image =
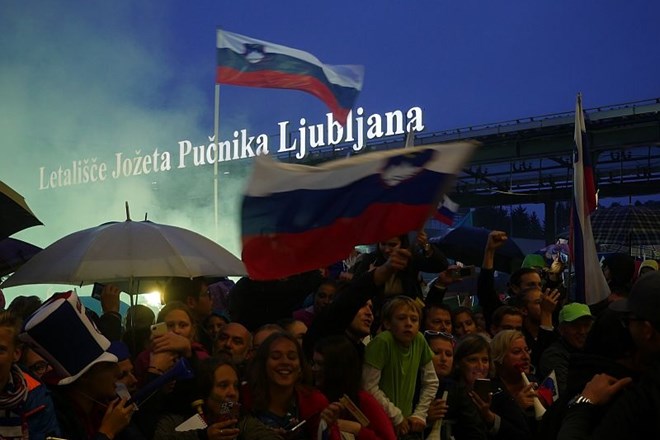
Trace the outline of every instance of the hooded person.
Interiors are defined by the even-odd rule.
[[[118,398],[116,394],[116,384],[120,373],[117,356],[109,351],[111,342],[102,335],[85,314],[85,309],[74,291],[55,294],[30,316],[24,325],[20,339],[27,344],[48,362],[54,368],[42,378],[51,390],[61,434],[64,438],[87,439],[112,439],[127,426],[135,409],[133,405],[126,405],[126,400]]]

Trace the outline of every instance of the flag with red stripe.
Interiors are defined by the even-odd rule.
[[[477,144],[466,142],[369,153],[329,162],[317,167],[295,164],[278,163],[267,156],[258,156],[242,205],[242,259],[251,278],[264,280],[275,279],[323,267],[347,257],[355,245],[374,243],[421,228],[437,208],[438,201],[469,159]]]
[[[445,195],[439,205],[434,215],[435,219],[449,226],[453,225],[455,217],[460,206]]]
[[[284,46],[222,30],[217,30],[217,54],[216,83],[254,87],[292,89],[303,91],[312,94],[324,102],[329,108],[338,122],[344,124],[362,88],[365,67],[354,65],[330,65],[324,64],[312,54]]]
[[[593,304],[603,299],[609,295],[610,291],[600,266],[591,225],[591,215],[596,209],[596,194],[593,168],[589,148],[581,97],[578,93],[576,104],[575,131],[574,137],[575,145],[573,184],[573,203],[571,211],[570,238],[570,244],[575,274],[575,297],[576,301],[588,304]]]

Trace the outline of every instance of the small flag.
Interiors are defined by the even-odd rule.
[[[439,205],[434,215],[434,218],[443,223],[449,226],[453,225],[455,217],[459,209],[459,205],[451,200],[450,198],[445,195]]]
[[[543,403],[546,408],[551,406],[559,397],[557,381],[555,372],[553,369],[548,376],[542,382],[537,390],[537,394],[539,398]]]
[[[468,142],[456,143],[370,153],[329,162],[317,167],[295,164],[277,163],[268,156],[258,156],[242,205],[242,259],[251,278],[259,280],[272,280],[323,267],[347,257],[356,245],[377,242],[414,230],[419,230],[436,209],[439,198],[453,184],[455,177],[467,162],[477,144]]]
[[[362,88],[365,67],[353,65],[326,65],[311,54],[303,51],[225,31],[217,30],[217,54],[216,83],[254,87],[292,89],[303,91],[314,95],[327,105],[339,123],[344,124]]]

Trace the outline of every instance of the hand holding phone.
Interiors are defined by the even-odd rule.
[[[232,420],[238,420],[239,416],[240,408],[240,403],[230,400],[223,400],[220,404],[219,421]]]
[[[151,333],[152,337],[158,336],[166,334],[168,330],[167,328],[167,324],[165,322],[161,322],[151,326]]]
[[[105,288],[105,285],[100,283],[94,283],[91,295],[91,297],[100,301],[101,302],[103,289]]]
[[[466,266],[455,268],[450,271],[450,276],[454,279],[458,279],[474,277],[476,274],[476,270],[474,265],[469,265],[471,266]]]

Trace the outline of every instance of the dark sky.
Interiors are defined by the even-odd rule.
[[[300,1],[140,1],[98,1],[0,2],[0,128],[3,158],[0,162],[0,178],[23,194],[46,226],[21,232],[18,236],[44,246],[65,234],[110,220],[123,220],[123,200],[129,200],[137,218],[147,212],[154,221],[188,227],[209,235],[213,215],[208,203],[212,172],[209,166],[72,186],[44,189],[39,176],[78,161],[115,163],[117,154],[127,157],[178,150],[180,140],[190,140],[193,145],[205,144],[212,133],[216,27],[310,52],[327,64],[364,64],[366,71],[364,87],[357,104],[368,114],[420,106],[424,111],[425,130],[436,131],[574,110],[576,92],[582,92],[586,108],[660,97],[660,58],[658,54],[657,18],[660,14],[660,2],[636,0],[531,1],[348,1],[318,2]],[[221,90],[221,131],[225,138],[234,130],[246,128],[255,133],[275,134],[279,121],[306,119],[312,123],[324,121],[326,106],[310,95],[294,91],[226,87]],[[244,182],[227,175],[221,185],[224,203],[221,243],[239,254],[236,207]]]

